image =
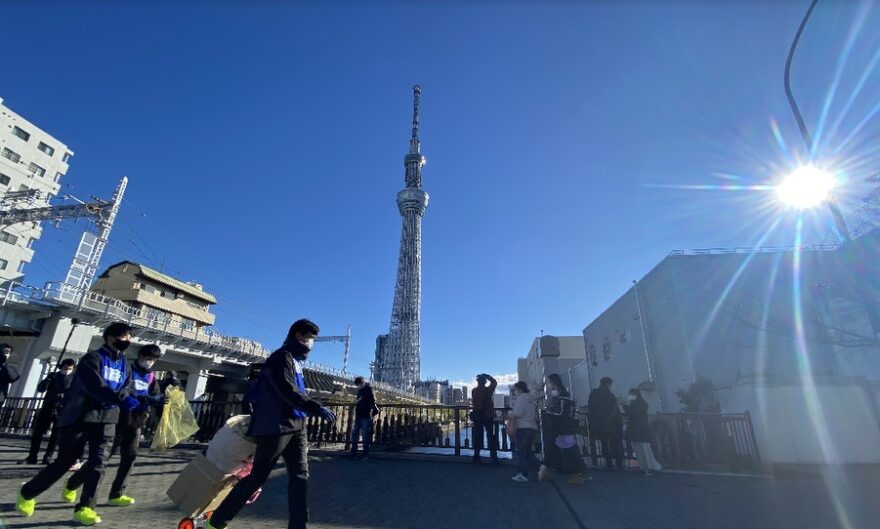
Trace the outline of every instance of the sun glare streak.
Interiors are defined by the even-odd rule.
[[[758,252],[749,252],[739,266],[723,290],[706,319],[704,323],[697,332],[695,342],[696,350],[699,351],[717,316],[731,292],[746,269]],[[761,247],[781,222],[782,217],[777,217],[766,231],[762,235],[754,246],[757,248]]]
[[[792,159],[791,154],[782,134],[777,122],[772,116],[770,119],[770,124],[771,130],[779,148],[782,153],[786,159]]]
[[[880,110],[880,102],[869,111],[869,112],[850,132],[844,140],[836,148],[833,153],[835,157],[846,147],[877,114]]]
[[[803,229],[803,215],[800,215],[795,228],[795,248],[792,265],[792,293],[794,313],[795,343],[798,369],[803,381],[801,387],[807,413],[822,452],[824,461],[831,463],[839,461],[828,427],[828,423],[821,404],[814,376],[805,329],[802,293],[801,253],[798,249],[802,243]],[[852,528],[851,523],[841,499],[850,496],[847,484],[838,474],[825,472],[823,476],[824,483],[832,498],[837,517],[844,528]]]
[[[845,67],[848,62],[850,56],[855,42],[860,33],[865,22],[868,9],[866,5],[862,4],[859,14],[856,18],[850,30],[843,48],[837,62],[832,82],[828,92],[825,98],[816,129],[812,146],[811,156],[815,156],[822,141],[825,127],[825,123],[831,106],[835,98],[843,73]]]
[[[868,79],[880,62],[880,49],[878,49],[867,66],[863,71],[853,91],[850,95],[841,111],[829,130],[829,136],[832,137],[836,134],[843,120],[848,113],[866,84]]]

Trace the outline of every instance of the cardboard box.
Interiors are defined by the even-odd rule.
[[[183,470],[171,485],[166,494],[172,502],[186,517],[196,517],[207,511],[214,511],[226,497],[237,482],[236,478],[228,476],[218,469],[200,453]]]

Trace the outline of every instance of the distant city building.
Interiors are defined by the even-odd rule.
[[[0,97],[0,209],[17,209],[45,207],[60,190],[60,180],[68,170],[68,162],[73,153],[67,146],[6,106]],[[21,280],[25,267],[33,259],[33,244],[41,237],[42,226],[31,222],[11,225],[0,228],[0,283],[11,280]]]
[[[427,380],[425,381],[419,381],[414,385],[415,393],[418,396],[442,404],[452,404],[452,389],[448,381]]]
[[[207,326],[214,325],[215,315],[209,312],[211,306],[216,304],[216,298],[203,290],[201,285],[194,283],[187,283],[140,264],[126,261],[111,265],[95,282],[90,290],[120,300],[137,311],[156,326],[165,329],[182,329],[188,331],[198,331]]]

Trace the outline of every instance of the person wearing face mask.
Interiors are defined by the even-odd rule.
[[[518,468],[518,474],[511,479],[518,482],[529,482],[529,469],[538,467],[534,452],[534,445],[538,437],[538,427],[536,403],[534,396],[530,391],[526,382],[520,381],[513,385],[511,393],[513,402],[508,416],[514,420],[516,425],[515,439]]]
[[[8,361],[13,351],[13,347],[8,344],[4,343],[0,345],[0,406],[2,406],[8,395],[10,385],[19,380],[20,376],[18,372]]]
[[[607,470],[613,470],[612,461],[616,462],[617,470],[624,470],[622,440],[623,428],[622,419],[616,396],[612,392],[611,387],[614,381],[609,377],[603,377],[600,381],[600,387],[591,391],[588,400],[590,435],[591,439],[598,439],[601,443],[603,456],[605,460]]]
[[[642,475],[650,476],[663,468],[655,458],[651,446],[651,434],[648,413],[648,404],[642,397],[640,390],[634,388],[629,391],[627,404],[625,408],[627,419],[626,440],[631,443],[638,459]]]
[[[586,471],[577,443],[577,436],[579,424],[575,414],[576,408],[575,403],[559,375],[554,373],[548,376],[546,387],[548,392],[542,417],[544,440],[544,463],[539,470],[539,480],[544,480],[549,477],[551,469],[568,476],[566,481],[571,484],[581,484],[593,478]]]
[[[35,498],[61,479],[82,454],[88,444],[88,457],[86,463],[68,479],[62,493],[62,500],[68,503],[77,502],[77,490],[82,487],[82,494],[74,509],[74,520],[88,527],[102,521],[95,511],[97,489],[102,479],[108,444],[112,440],[121,409],[133,410],[140,405],[137,399],[131,396],[128,386],[129,373],[123,353],[130,344],[132,328],[126,324],[119,322],[108,325],[103,334],[104,344],[98,350],[85,353],[76,367],[70,387],[65,393],[62,409],[58,417],[60,456],[21,487],[16,504],[17,509],[23,516],[32,516],[36,505]]]
[[[64,394],[69,388],[73,378],[73,373],[76,363],[73,359],[67,358],[60,363],[58,370],[51,373],[37,385],[37,391],[45,394],[40,410],[37,415],[32,432],[29,456],[23,461],[28,464],[36,464],[39,450],[45,433],[51,428],[48,444],[42,461],[44,465],[48,465],[55,450],[58,435],[57,418]]]
[[[148,420],[151,408],[163,405],[166,399],[161,392],[160,385],[152,370],[154,364],[162,355],[161,349],[156,344],[148,344],[139,350],[136,361],[131,363],[130,387],[132,396],[140,402],[137,409],[122,412],[116,428],[116,434],[111,455],[119,447],[121,458],[117,473],[110,490],[109,503],[115,506],[126,506],[136,503],[133,498],[124,494],[130,472],[137,457],[141,434],[141,430]]]
[[[264,484],[279,458],[284,459],[288,476],[288,529],[306,529],[308,520],[307,486],[308,476],[308,445],[305,419],[309,416],[317,416],[331,423],[336,421],[336,414],[308,396],[305,387],[302,362],[306,360],[320,329],[310,320],[302,319],[293,323],[282,346],[268,357],[247,393],[246,399],[252,408],[250,425],[246,435],[256,438],[257,442],[251,474],[239,481],[213,513],[207,524],[207,529],[224,529],[256,491]]]

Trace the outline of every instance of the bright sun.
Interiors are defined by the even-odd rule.
[[[826,170],[809,165],[800,167],[784,178],[782,182],[776,186],[776,192],[781,201],[787,205],[801,209],[807,209],[817,206],[827,199],[830,193],[837,183],[833,174]]]

